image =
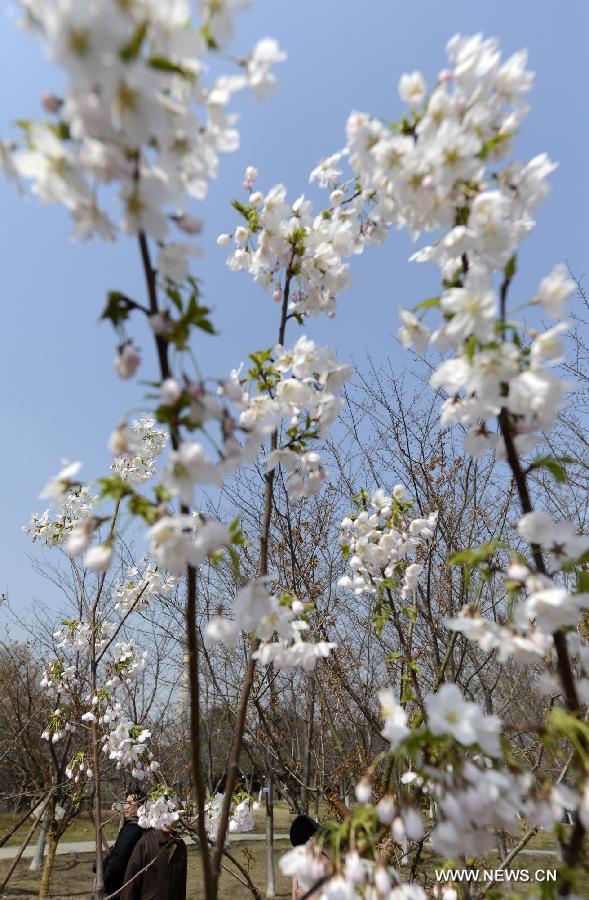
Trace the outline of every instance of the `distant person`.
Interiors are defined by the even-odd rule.
[[[164,827],[160,829],[145,829],[140,839],[136,844],[126,869],[124,879],[125,886],[121,893],[121,900],[186,900],[187,870],[187,845],[170,828]]]
[[[145,795],[142,791],[128,793],[123,804],[124,823],[111,850],[105,857],[103,861],[103,870],[105,890],[105,896],[116,894],[118,900],[121,895],[116,892],[122,887],[126,868],[135,846],[144,832],[138,823],[137,813],[139,806],[145,801]]]
[[[293,821],[290,826],[289,835],[291,843],[294,847],[306,844],[316,833],[320,827],[318,823],[307,815],[299,815]],[[304,896],[306,892],[300,886],[296,877],[293,877],[292,884],[292,900],[298,900]]]

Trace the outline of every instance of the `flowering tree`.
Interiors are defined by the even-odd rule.
[[[261,40],[236,72],[206,84],[204,59],[230,43],[233,15],[244,2],[199,2],[199,25],[191,24],[189,3],[99,0],[85,4],[21,0],[26,22],[67,72],[66,94],[43,99],[50,121],[25,123],[21,146],[2,145],[7,175],[29,179],[40,201],[61,203],[71,212],[77,237],[113,240],[122,232],[135,238],[145,279],[145,299],[110,291],[103,314],[117,332],[116,369],[121,378],[132,378],[143,361],[131,333],[136,316],[146,316],[153,332],[157,393],[153,415],[170,439],[161,477],[145,453],[145,441],[165,442],[161,430],[122,422],[112,433],[113,471],[97,481],[96,494],[78,481],[79,464],[68,464],[45,490],[60,505],[56,524],[49,513],[32,526],[49,530],[96,575],[97,589],[79,621],[64,624],[64,641],[88,643],[91,675],[90,722],[96,797],[98,898],[103,896],[100,842],[99,726],[113,722],[112,697],[103,702],[100,665],[117,632],[100,618],[100,602],[122,514],[145,521],[153,556],[140,584],[182,577],[186,586],[185,615],[195,816],[206,898],[216,898],[225,837],[231,822],[249,818],[249,800],[232,797],[256,666],[311,670],[335,648],[324,636],[311,640],[307,604],[269,571],[269,546],[278,471],[293,502],[319,493],[326,474],[319,450],[341,408],[340,390],[353,371],[306,335],[287,345],[288,328],[321,314],[334,315],[338,295],[349,283],[349,258],[385,238],[392,226],[433,237],[413,258],[440,266],[441,293],[402,313],[401,342],[423,352],[429,340],[444,357],[431,377],[431,386],[446,393],[440,421],[467,427],[464,452],[476,458],[491,454],[508,469],[520,502],[519,544],[502,539],[463,548],[451,559],[467,580],[499,586],[510,600],[504,621],[486,616],[479,600],[445,623],[460,636],[523,665],[541,665],[556,700],[547,716],[528,727],[546,747],[565,742],[570,749],[567,786],[514,759],[499,716],[485,711],[440,669],[424,680],[413,652],[418,592],[444,509],[419,510],[403,484],[354,493],[340,530],[348,569],[339,586],[368,600],[376,626],[394,629],[399,683],[380,691],[386,749],[372,760],[356,788],[358,806],[344,820],[325,827],[316,841],[285,856],[282,869],[321,898],[425,896],[416,884],[404,884],[391,866],[387,841],[407,847],[414,881],[426,840],[444,860],[472,859],[490,850],[495,828],[517,834],[520,820],[557,830],[565,808],[574,811],[574,825],[565,845],[559,892],[569,894],[578,876],[589,812],[589,732],[582,714],[589,663],[577,626],[589,601],[584,566],[589,540],[544,511],[530,484],[539,469],[563,481],[566,463],[542,446],[564,402],[566,387],[554,372],[565,324],[541,331],[515,319],[508,303],[519,245],[533,226],[533,213],[546,194],[553,165],[544,154],[526,163],[508,161],[532,82],[523,52],[502,63],[496,41],[456,36],[448,44],[449,63],[429,95],[420,72],[402,75],[399,88],[409,111],[393,124],[356,112],[347,121],[347,145],[318,166],[310,178],[329,190],[329,202],[317,215],[303,196],[291,202],[283,185],[261,192],[253,166],[245,172],[245,197],[233,203],[240,224],[217,240],[229,248],[229,268],[250,273],[277,303],[276,346],[249,352],[250,366],[204,378],[190,353],[194,336],[215,331],[189,265],[200,224],[189,211],[188,200],[201,198],[217,169],[219,153],[236,148],[238,136],[228,107],[235,92],[248,87],[262,98],[276,85],[271,66],[285,57],[273,40]],[[201,750],[201,674],[196,624],[198,566],[224,559],[239,586],[231,605],[225,597],[207,625],[207,643],[233,645],[245,632],[248,650],[221,798],[206,797]],[[196,486],[219,485],[261,454],[264,466],[261,524],[254,577],[246,579],[239,552],[247,538],[236,519],[228,525],[203,513],[195,496]],[[117,717],[104,742],[109,754],[143,778],[155,768],[143,729]],[[530,305],[557,319],[574,288],[559,265],[542,282]],[[140,818],[152,825],[178,817],[161,785]],[[134,648],[122,647],[112,661],[119,679],[138,664]],[[47,675],[47,686],[66,694],[69,670],[60,662]],[[421,810],[426,803],[436,809],[435,825],[426,836]],[[144,597],[135,581],[127,596],[123,617]],[[431,335],[421,316],[437,308],[442,321]],[[62,731],[62,708],[49,733]],[[171,223],[185,236],[170,240]]]

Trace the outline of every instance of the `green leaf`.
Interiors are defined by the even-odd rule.
[[[517,261],[516,254],[513,254],[508,261],[504,269],[504,273],[505,279],[509,281],[512,280],[517,270]]]
[[[477,548],[472,549],[468,548],[449,555],[449,564],[452,566],[463,565],[471,569],[489,561],[498,549],[505,548],[505,543],[498,540],[481,545]]]
[[[216,40],[213,36],[208,23],[205,23],[200,29],[200,33],[206,43],[209,50],[218,50],[219,46]]]
[[[140,516],[148,525],[153,525],[157,517],[157,509],[148,499],[138,494],[134,494],[129,501],[129,509],[132,514]]]
[[[71,136],[70,128],[68,123],[62,120],[58,121],[60,122],[50,124],[50,128],[59,139],[63,141],[70,140]]]
[[[154,488],[155,497],[159,504],[166,503],[171,499],[172,495],[165,486],[161,482]]]
[[[159,56],[151,56],[148,61],[148,65],[155,70],[172,74],[176,74],[188,80],[193,79],[193,74],[187,69],[165,57]]]
[[[577,592],[581,593],[585,593],[589,592],[589,572],[584,570],[578,570],[576,574],[577,574]]]
[[[543,468],[550,472],[550,473],[558,483],[563,483],[567,481],[567,474],[564,465],[575,462],[574,458],[567,457],[543,456],[536,459],[528,466],[528,471],[535,469]]]
[[[440,296],[436,296],[424,300],[413,307],[411,311],[415,312],[419,310],[434,307],[439,307],[441,300]]]
[[[129,318],[129,297],[118,291],[109,291],[107,295],[107,302],[99,319],[106,320],[110,320],[115,327],[121,322]]]
[[[181,295],[179,291],[175,288],[169,285],[166,289],[166,293],[168,297],[178,310],[181,314],[183,311],[183,303]]]
[[[114,475],[97,479],[100,486],[100,498],[111,498],[115,500],[119,500],[126,496],[134,494],[132,488],[119,476]]]
[[[477,338],[473,335],[467,339],[465,346],[466,355],[469,362],[473,361],[477,345]]]
[[[140,52],[147,33],[148,24],[146,20],[138,26],[128,44],[124,46],[120,52],[121,61],[130,62],[136,59]]]
[[[249,223],[249,212],[250,208],[239,201],[235,199],[231,200],[231,204]]]

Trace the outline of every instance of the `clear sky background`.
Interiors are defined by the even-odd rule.
[[[253,9],[237,18],[236,50],[244,53],[261,37],[274,36],[288,53],[288,61],[276,68],[281,89],[262,105],[249,98],[239,99],[241,146],[237,153],[223,157],[220,177],[196,212],[205,219],[206,229],[200,241],[205,254],[196,267],[221,336],[202,339],[196,349],[203,371],[212,376],[227,373],[253,349],[273,344],[276,334],[276,304],[244,274],[231,274],[225,266],[225,251],[215,245],[216,236],[237,224],[229,200],[241,195],[244,167],[253,163],[260,169],[259,189],[265,191],[279,181],[287,185],[291,199],[309,191],[308,174],[320,159],[343,146],[346,117],[353,108],[394,119],[402,110],[396,88],[402,72],[422,69],[430,85],[445,61],[445,43],[452,34],[480,32],[499,38],[505,56],[526,46],[536,78],[531,111],[518,142],[518,157],[525,159],[545,150],[561,166],[552,176],[552,193],[539,212],[537,230],[523,246],[514,298],[525,299],[557,261],[568,260],[575,274],[589,269],[586,219],[589,200],[587,102],[589,94],[589,4],[584,0],[553,2],[438,0],[254,0]],[[33,598],[53,600],[50,586],[30,568],[31,541],[20,532],[32,512],[44,508],[37,495],[48,477],[57,471],[62,457],[84,461],[83,477],[92,478],[108,469],[107,437],[122,415],[141,406],[141,388],[117,380],[112,369],[115,338],[108,326],[97,322],[107,290],[116,288],[138,296],[142,290],[136,243],[125,238],[115,245],[70,243],[71,222],[62,210],[24,201],[0,177],[2,286],[2,389],[3,423],[0,534],[0,591],[8,593],[13,607],[30,607]],[[436,269],[406,262],[413,249],[405,237],[394,235],[387,243],[353,259],[354,288],[341,295],[336,320],[309,320],[304,332],[361,366],[368,352],[377,363],[390,356],[399,372],[407,360],[395,340],[399,309],[436,292]],[[14,118],[39,116],[39,96],[43,89],[60,89],[60,73],[42,57],[39,45],[7,16],[0,17],[0,57],[3,71],[0,105],[0,134],[10,137]],[[138,331],[138,343],[144,347],[144,376],[155,372],[148,335]]]

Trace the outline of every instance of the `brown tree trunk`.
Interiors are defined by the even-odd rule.
[[[274,842],[273,793],[273,774],[271,766],[271,762],[267,756],[266,763],[266,792],[265,796],[266,820],[266,855],[267,859],[266,868],[266,898],[275,898]]]
[[[49,895],[49,890],[58,842],[58,838],[55,829],[54,823],[52,823],[47,836],[47,853],[45,857],[44,865],[39,890],[39,898],[47,898]]]
[[[310,800],[308,787],[311,779],[311,764],[313,737],[314,715],[315,691],[315,684],[312,675],[309,675],[307,680],[309,692],[305,719],[306,729],[305,753],[303,771],[303,784],[301,788],[301,802],[302,812],[307,815],[309,811],[309,804]]]

